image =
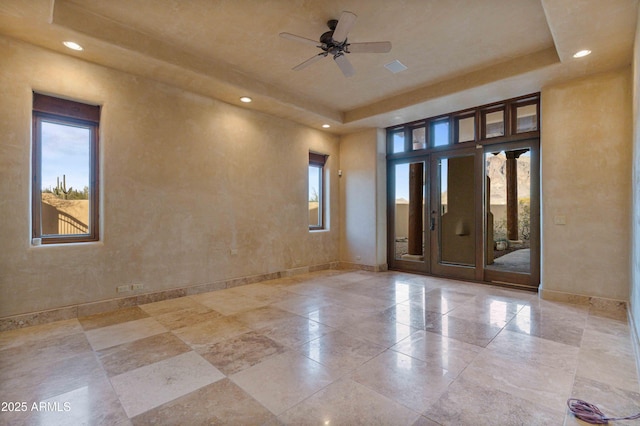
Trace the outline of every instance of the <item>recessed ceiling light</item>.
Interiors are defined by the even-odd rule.
[[[323,123],[322,128],[329,128],[332,127],[328,124],[324,124]]]
[[[240,98],[240,101],[244,103],[248,103],[252,102],[252,98],[245,96],[244,96]]]
[[[64,41],[63,43],[67,48],[78,51],[82,51],[83,49],[83,47],[76,43],[72,41]]]
[[[587,56],[592,53],[590,52],[592,51],[584,49],[586,50],[581,50],[577,52],[572,56],[575,58],[579,58]]]

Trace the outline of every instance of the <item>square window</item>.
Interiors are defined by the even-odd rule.
[[[34,93],[33,112],[33,142],[32,235],[34,239],[39,238],[43,244],[95,241],[99,240],[98,229],[98,132],[100,107],[47,96]]]

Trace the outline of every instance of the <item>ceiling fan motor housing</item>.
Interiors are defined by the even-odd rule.
[[[324,33],[323,33],[320,38],[320,43],[321,43],[328,46],[334,44],[333,39],[333,35],[334,31],[328,31]]]
[[[324,45],[326,45],[326,50],[323,45],[323,50],[328,51],[335,50],[335,48],[339,48],[346,43],[346,38],[343,43],[338,43],[333,39],[333,35],[339,21],[335,19],[332,19],[326,22],[330,30],[322,34],[320,38],[320,42]]]

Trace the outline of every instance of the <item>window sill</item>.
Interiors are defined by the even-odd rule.
[[[44,244],[41,242],[37,243],[32,240],[36,239],[32,239],[29,248],[36,249],[47,247],[75,247],[79,246],[100,245],[104,245],[102,241],[92,241],[70,242],[48,243]]]

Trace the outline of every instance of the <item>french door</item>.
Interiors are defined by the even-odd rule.
[[[538,139],[533,140],[439,151],[426,155],[390,160],[388,164],[388,264],[391,269],[431,274],[440,276],[537,288],[539,281],[539,168]]]
[[[481,189],[478,185],[476,166],[477,160],[475,150],[473,148],[436,154],[432,155],[431,203],[430,220],[432,231],[431,245],[433,254],[430,260],[432,273],[444,276],[466,279],[476,279],[477,251],[477,244],[478,230],[481,226],[477,219],[477,194],[481,194]]]

